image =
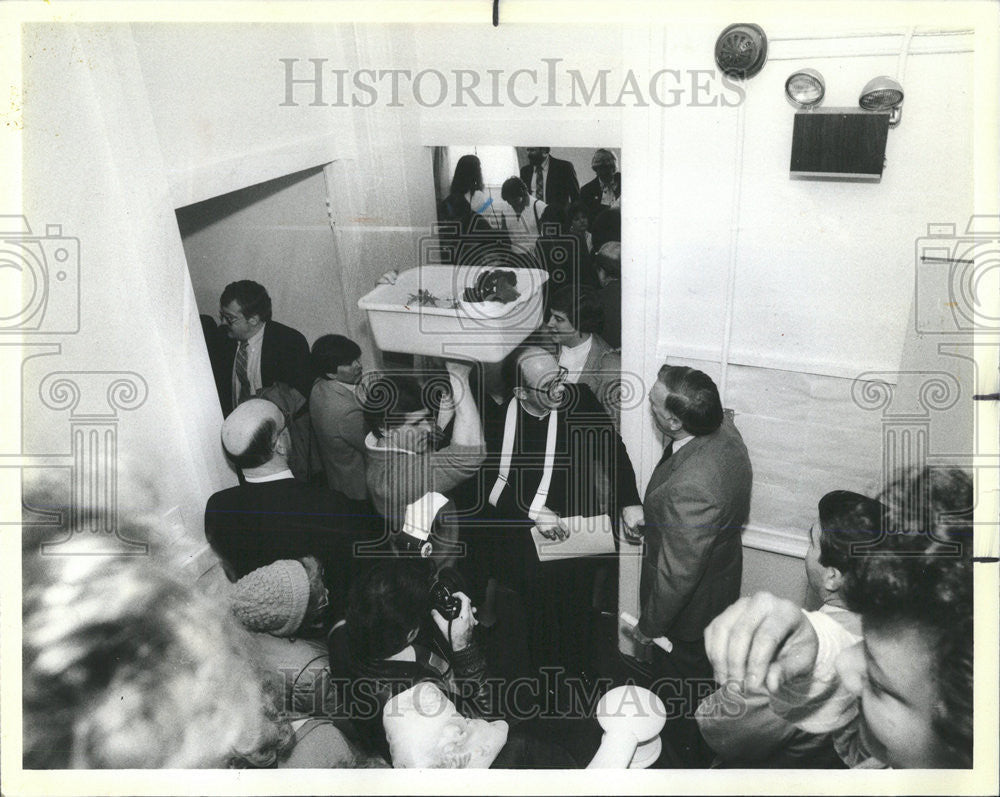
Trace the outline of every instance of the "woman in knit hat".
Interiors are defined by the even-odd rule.
[[[255,570],[241,578],[235,585],[232,596],[232,611],[248,630],[267,633],[280,637],[289,637],[295,635],[303,624],[310,601],[310,579],[306,564],[307,560],[318,568],[318,564],[313,556],[300,560],[281,560]],[[313,602],[318,603],[319,595]]]
[[[247,574],[234,585],[231,597],[232,613],[250,633],[252,654],[269,682],[280,696],[277,700],[278,713],[290,719],[295,741],[290,753],[286,743],[277,738],[271,747],[243,757],[243,764],[258,767],[386,766],[378,759],[372,760],[350,744],[336,721],[317,715],[334,714],[328,657],[322,638],[328,605],[328,591],[324,584],[322,567],[314,556],[297,560],[280,560]]]
[[[328,603],[328,593],[322,578],[322,568],[316,558],[311,556],[298,560],[281,560],[253,571],[242,578],[233,587],[231,598],[232,612],[242,625],[251,632],[252,646],[258,663],[282,689],[289,710],[313,714],[323,713],[329,682],[328,657],[322,635]]]

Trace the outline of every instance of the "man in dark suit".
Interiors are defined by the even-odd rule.
[[[621,175],[617,168],[617,162],[614,154],[606,149],[597,149],[594,154],[592,160],[592,168],[595,173],[595,179],[585,184],[580,190],[580,199],[588,209],[589,218],[592,225],[600,211],[620,207],[621,187]]]
[[[276,383],[283,383],[296,390],[304,400],[308,399],[313,378],[308,344],[301,333],[272,319],[271,300],[264,286],[249,280],[241,280],[227,285],[220,298],[220,327],[228,336],[219,363],[217,378],[223,410],[226,415],[240,403]]]
[[[676,685],[683,685],[686,718],[692,714],[698,699],[698,684],[711,684],[713,672],[705,651],[704,630],[713,619],[739,597],[742,568],[741,531],[748,519],[752,481],[751,462],[739,431],[725,417],[716,385],[706,374],[688,367],[663,365],[649,396],[654,423],[667,441],[667,447],[650,480],[643,505],[623,509],[623,525],[628,536],[645,540],[640,588],[641,616],[632,636],[641,644],[649,646],[653,638],[666,636],[674,647],[669,655],[653,648],[655,675],[672,679],[675,687],[670,696],[677,700]],[[702,753],[692,719],[685,727],[675,726],[679,757],[688,760]]]
[[[298,559],[313,554],[324,566],[324,577],[331,592],[331,604],[342,609],[356,564],[353,554],[356,542],[375,539],[373,534],[359,531],[354,511],[343,496],[321,486],[295,480],[288,466],[290,439],[283,412],[268,400],[252,398],[242,403],[227,417],[222,428],[223,447],[235,465],[241,469],[247,482],[213,494],[207,503],[205,514],[205,532],[207,540],[222,562],[227,577],[233,582],[258,568],[282,559]]]
[[[549,155],[550,147],[528,147],[527,152],[529,163],[520,168],[520,178],[529,189],[532,196],[548,205],[554,205],[564,210],[581,195],[575,168],[569,161],[554,158]]]

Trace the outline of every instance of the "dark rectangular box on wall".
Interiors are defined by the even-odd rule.
[[[818,179],[880,182],[882,176],[890,113],[872,112],[851,108],[822,109],[795,113],[790,170],[792,179]]]

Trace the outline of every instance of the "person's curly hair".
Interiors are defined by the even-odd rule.
[[[973,716],[973,600],[972,555],[972,484],[970,476],[962,470],[925,468],[907,471],[891,483],[880,498],[889,508],[889,530],[877,547],[866,555],[845,590],[848,608],[862,615],[865,627],[890,628],[905,626],[917,628],[932,650],[934,666],[931,678],[938,695],[932,724],[941,744],[947,767],[967,768],[972,766]]]
[[[109,535],[71,533],[71,518],[95,520],[101,516],[95,506],[70,502],[54,480],[46,477],[26,481],[22,500],[27,513],[22,541],[22,650],[23,766],[27,769],[106,768],[119,769],[221,767],[231,762],[234,751],[266,752],[276,734],[287,740],[290,730],[276,727],[272,707],[266,704],[263,675],[253,661],[247,636],[221,602],[204,593],[157,548],[166,535],[161,516],[152,511],[157,497],[140,491],[121,474],[122,486],[118,531],[122,539],[148,542],[148,557],[110,554]],[[59,521],[38,524],[31,515],[44,509]]]
[[[217,767],[225,764],[234,750],[252,751],[265,746],[274,730],[262,707],[261,674],[251,662],[244,634],[218,605],[169,570],[141,557],[99,555],[99,546],[79,545],[85,555],[46,556],[34,551],[25,552],[23,665],[24,761],[25,768],[168,768]]]

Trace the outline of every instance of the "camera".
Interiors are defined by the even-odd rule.
[[[453,593],[464,590],[464,580],[454,569],[445,567],[441,569],[435,577],[430,587],[430,597],[432,608],[436,609],[446,620],[454,620],[460,614],[462,606],[462,600]]]
[[[936,334],[968,334],[974,332],[995,332],[1000,330],[1000,319],[993,314],[993,297],[984,293],[985,273],[998,267],[1000,258],[1000,218],[993,216],[971,216],[964,235],[956,234],[956,224],[928,224],[927,236],[916,240],[916,268],[915,319],[917,332]]]
[[[25,216],[0,215],[0,268],[11,268],[19,272],[20,290],[2,290],[4,298],[0,306],[0,333],[70,334],[79,331],[80,299],[79,270],[79,239],[62,236],[62,225],[46,225],[44,236],[34,236]]]

